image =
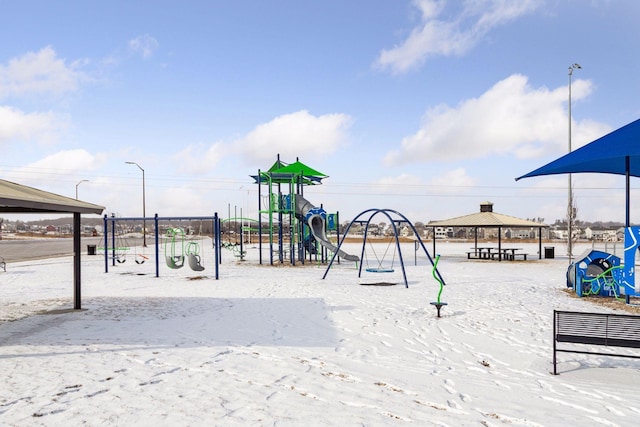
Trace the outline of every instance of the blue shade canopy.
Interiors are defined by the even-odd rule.
[[[592,142],[516,179],[516,181],[525,178],[547,175],[577,173],[603,173],[625,175],[640,176],[640,118]],[[627,167],[627,158],[629,162]]]
[[[525,178],[548,175],[561,174],[588,173],[601,173],[626,175],[626,223],[629,227],[629,176],[640,176],[640,118],[592,142],[516,179],[516,181]]]

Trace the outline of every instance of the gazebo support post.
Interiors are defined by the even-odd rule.
[[[80,255],[81,247],[81,217],[80,213],[76,212],[73,215],[73,221],[74,235],[73,239],[74,255],[74,309],[78,310],[81,309],[81,253]]]
[[[436,254],[436,227],[432,227],[433,241],[433,253]]]
[[[542,227],[540,227],[538,228],[539,238],[539,252],[538,250],[539,255],[539,259],[542,259]]]
[[[474,227],[474,250],[476,253],[477,255],[478,241],[478,226]]]

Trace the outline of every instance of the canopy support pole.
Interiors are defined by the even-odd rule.
[[[73,224],[74,232],[73,230],[74,266],[74,309],[78,310],[81,309],[81,237],[81,215],[77,212],[73,212]]]
[[[626,227],[630,227],[630,157],[625,155],[625,167],[626,189]]]

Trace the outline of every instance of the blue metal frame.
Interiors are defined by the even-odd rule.
[[[364,211],[357,215],[351,222],[343,234],[343,236],[338,245],[338,251],[334,252],[332,257],[322,278],[325,279],[345,239],[348,234],[351,227],[356,223],[360,224],[365,223],[365,230],[363,238],[363,245],[360,259],[364,259],[364,254],[367,235],[370,222],[376,215],[381,214],[385,215],[389,220],[393,228],[399,260],[400,260],[405,287],[408,288],[408,283],[398,235],[396,223],[406,223],[412,230],[433,268],[435,273],[443,285],[446,284],[424,244],[413,224],[400,212],[390,209],[381,209],[373,208]],[[360,262],[358,277],[361,277],[362,269],[362,262]],[[369,213],[372,214],[365,220],[359,219]],[[402,219],[393,219],[390,214],[396,215]]]

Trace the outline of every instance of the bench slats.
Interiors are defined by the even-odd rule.
[[[640,356],[609,353],[602,353],[584,350],[557,349],[556,344],[561,342],[565,343],[606,346],[613,347],[640,348],[640,316],[613,314],[558,311],[554,311],[554,333],[553,352],[554,374],[556,374],[556,352],[567,352],[636,358],[640,358]]]

